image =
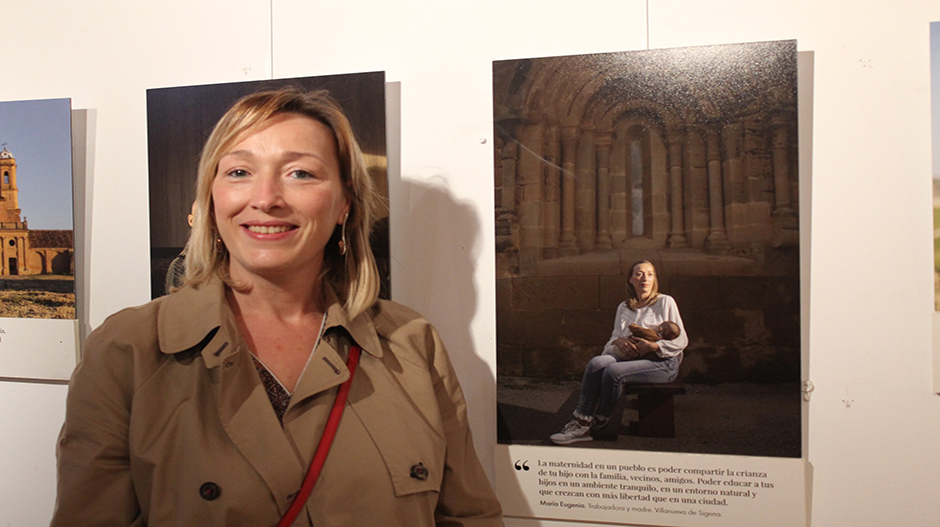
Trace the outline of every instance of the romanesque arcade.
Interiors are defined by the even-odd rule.
[[[800,366],[800,302],[796,45],[794,40],[748,44],[511,60],[494,62],[495,183],[499,372],[513,376],[575,378],[608,338],[613,314],[624,296],[626,277],[633,261],[650,259],[661,273],[661,290],[676,297],[692,341],[683,368],[684,374],[710,381],[749,379],[772,372],[772,378],[797,379]]]

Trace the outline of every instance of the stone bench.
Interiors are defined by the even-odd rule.
[[[639,415],[638,421],[630,422],[630,434],[645,437],[675,437],[674,395],[686,394],[685,386],[680,380],[664,384],[624,384],[623,395],[637,395],[636,405]]]

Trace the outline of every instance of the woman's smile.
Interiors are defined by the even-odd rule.
[[[252,233],[264,235],[283,233],[294,229],[297,227],[286,225],[269,226],[263,225],[244,225],[245,228]]]

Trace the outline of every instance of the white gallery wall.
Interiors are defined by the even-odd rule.
[[[468,398],[477,447],[491,475],[496,431],[494,246],[491,65],[502,59],[797,38],[803,75],[809,64],[812,113],[801,111],[801,134],[801,170],[807,254],[807,376],[816,387],[808,404],[806,455],[812,466],[811,515],[813,526],[937,525],[940,512],[940,396],[933,394],[929,22],[940,21],[940,4],[934,0],[896,2],[705,0],[462,1],[264,0],[142,1],[0,0],[0,100],[71,97],[76,131],[76,223],[79,302],[84,334],[115,310],[149,300],[149,243],[145,89],[149,88],[379,70],[387,71],[393,298],[426,313],[447,342]],[[0,380],[0,525],[37,526],[48,524],[55,498],[54,443],[63,418],[66,386]],[[511,520],[508,525],[539,525],[533,521]]]

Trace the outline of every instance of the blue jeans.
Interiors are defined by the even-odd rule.
[[[586,367],[583,378],[579,403],[574,412],[575,417],[590,421],[594,415],[604,418],[609,418],[614,406],[621,395],[624,384],[657,383],[669,383],[677,378],[681,357],[657,360],[646,360],[620,361],[612,355],[600,355],[591,359]]]

